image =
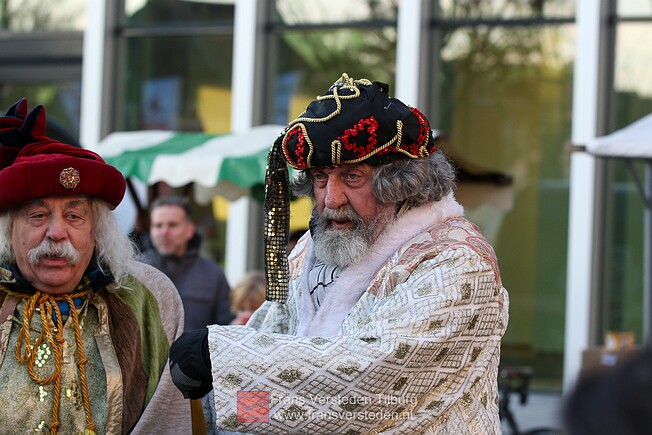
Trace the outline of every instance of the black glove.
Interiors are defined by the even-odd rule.
[[[210,357],[208,347],[208,328],[203,328],[184,333],[171,345],[169,359],[171,376],[175,385],[183,394],[184,398],[189,399],[200,399],[212,390],[212,374]]]

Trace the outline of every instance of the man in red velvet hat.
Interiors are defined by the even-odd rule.
[[[40,105],[28,113],[27,102],[23,99],[10,108],[4,117],[0,117],[0,386],[0,425],[3,433],[163,433],[178,434],[191,432],[190,406],[172,384],[166,362],[170,345],[183,331],[183,311],[179,296],[171,282],[158,270],[133,260],[134,250],[127,236],[119,231],[112,211],[123,199],[127,185],[120,172],[91,151],[55,141],[45,136],[45,109]]]
[[[265,206],[265,260],[267,301],[255,312],[245,327],[210,325],[207,331],[187,332],[170,348],[171,377],[188,398],[213,389],[216,423],[224,429],[261,433],[345,434],[500,434],[497,381],[501,339],[507,326],[508,295],[502,284],[495,253],[477,227],[463,217],[463,209],[453,196],[455,177],[453,167],[441,150],[442,138],[434,136],[427,119],[419,110],[388,96],[388,85],[343,75],[284,130],[272,147],[268,161]],[[294,194],[309,196],[315,203],[310,229],[286,258],[289,227],[289,165],[298,171],[293,181]]]

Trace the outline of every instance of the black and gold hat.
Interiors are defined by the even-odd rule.
[[[264,232],[265,238],[265,268],[267,280],[267,300],[285,302],[288,283],[286,248],[289,230],[289,200],[290,196],[288,166],[301,170],[318,167],[336,166],[359,163],[380,164],[396,158],[425,158],[436,151],[436,143],[442,140],[434,137],[428,120],[419,110],[389,96],[389,85],[379,82],[372,82],[366,79],[353,80],[345,72],[325,93],[310,103],[305,111],[289,124],[273,145],[269,155],[266,179],[265,211],[266,217]]]
[[[407,106],[399,100],[389,97],[387,84],[362,79],[354,80],[343,74],[329,89],[326,93],[310,103],[305,112],[289,124],[281,140],[283,153],[288,164],[297,170],[323,166],[333,166],[363,162],[374,163],[385,158],[399,157],[418,158],[426,157],[435,151],[435,141],[428,121],[418,109]]]

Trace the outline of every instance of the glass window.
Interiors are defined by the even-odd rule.
[[[302,32],[298,31],[286,31],[274,38],[276,48],[273,52],[274,73],[269,76],[272,81],[269,87],[274,96],[269,98],[268,121],[272,123],[284,124],[304,111],[308,103],[320,95],[344,73],[356,79],[363,78],[388,83],[392,93],[395,71],[395,57],[396,33],[394,28],[370,31],[348,30]]]
[[[115,100],[111,108],[114,114],[111,130],[135,130],[154,129],[202,132],[212,134],[229,132],[231,128],[231,98],[233,49],[234,1],[222,0],[125,0],[121,27],[117,29],[118,64],[115,81]],[[224,211],[218,214],[211,206],[195,204],[194,217],[199,230],[203,235],[202,252],[215,260],[224,263],[225,231]],[[148,193],[149,199],[174,192],[192,198],[191,186],[174,188],[158,182]]]
[[[86,22],[86,16],[87,0],[61,0],[53,1],[31,0],[5,0],[0,3],[0,31],[4,30],[24,32],[37,31],[64,30],[83,30]]]
[[[573,24],[557,25],[515,26],[506,21],[488,25],[481,24],[442,29],[435,27],[433,41],[441,41],[438,51],[433,53],[433,97],[431,103],[432,123],[448,135],[447,152],[460,169],[460,182],[457,194],[468,218],[479,225],[496,250],[504,284],[510,295],[510,324],[503,342],[502,364],[533,366],[535,385],[560,390],[563,364],[566,274],[569,156],[564,150],[571,131],[571,97],[575,36]],[[494,7],[490,12],[497,13],[501,9]]]
[[[192,25],[203,24],[213,26],[219,24],[232,26],[234,19],[234,1],[216,1],[210,0],[204,1],[196,0],[126,0],[124,9],[127,25],[147,26],[172,24],[177,25]]]
[[[626,16],[631,17],[645,17],[652,18],[652,2],[645,0],[617,0],[617,12],[619,16],[624,17]]]
[[[364,21],[387,20],[395,20],[397,16],[397,8],[398,0],[378,0],[374,1],[366,0],[313,0],[309,1],[301,0],[276,0],[273,17],[273,21],[291,25],[303,24],[332,23],[339,24]]]
[[[533,1],[511,0],[488,0],[483,1],[471,0],[434,0],[435,8],[439,8],[438,15],[445,18],[454,19],[495,18],[506,19],[521,18],[544,17],[548,18],[557,17],[573,17],[575,14],[575,7],[576,1],[568,0],[543,0]]]
[[[118,88],[120,97],[117,103],[117,116],[115,130],[131,130],[156,129],[190,131],[201,131],[207,133],[221,133],[230,131],[232,36],[228,36],[168,37],[137,37],[127,39],[124,44],[125,66]]]
[[[604,247],[604,266],[601,277],[604,286],[601,300],[600,323],[598,333],[600,344],[604,344],[604,336],[607,331],[621,331],[632,332],[636,343],[642,342],[643,287],[643,204],[642,199],[632,179],[632,174],[624,161],[617,159],[609,159],[606,172],[608,181],[607,193],[603,211],[606,217],[606,223]],[[635,169],[638,174],[643,174],[643,169],[638,162]]]
[[[4,82],[0,79],[0,110],[4,113],[8,107],[22,98],[27,98],[28,106],[30,110],[40,103],[46,107],[47,123],[47,132],[48,136],[63,142],[75,145],[78,143],[81,92],[81,81],[77,79],[69,80],[47,80],[15,82]]]
[[[293,23],[287,26],[270,25],[269,54],[268,94],[265,118],[268,123],[284,124],[304,111],[308,103],[321,94],[344,73],[356,79],[363,78],[388,83],[392,92],[395,73],[396,41],[396,1],[353,0],[360,8],[351,8],[349,1],[346,8],[335,8],[332,1],[310,2],[279,0],[273,3],[276,7],[274,15],[284,23]],[[325,29],[319,25],[293,25],[302,22],[311,22],[329,20],[329,27]],[[344,17],[338,11],[354,11]],[[351,20],[358,20],[356,25],[351,25]],[[388,25],[386,18],[392,19]]]
[[[0,38],[0,110],[2,114],[11,105],[22,98],[26,98],[30,109],[41,103],[46,107],[47,113],[48,134],[67,143],[77,143],[79,130],[81,91],[82,59],[82,32],[57,32],[37,33],[19,32],[8,35],[4,38]]]
[[[644,237],[652,237],[644,229],[644,205],[642,196],[637,187],[632,172],[623,159],[607,159],[607,189],[604,213],[606,219],[604,268],[602,278],[604,284],[599,337],[611,330],[634,332],[636,343],[642,343],[644,327],[643,322],[643,284],[644,262],[651,260],[644,257]],[[645,22],[623,22],[617,25],[616,34],[613,93],[610,114],[611,132],[620,129],[652,112],[652,81],[649,72],[652,67],[652,46],[640,42],[652,39],[652,16]],[[635,171],[645,183],[645,171],[641,161],[635,161]],[[620,4],[635,4],[629,1]]]

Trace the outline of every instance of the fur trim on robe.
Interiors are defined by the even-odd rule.
[[[463,208],[455,199],[452,193],[439,201],[422,207],[410,209],[397,218],[378,238],[368,255],[360,262],[344,269],[326,293],[325,298],[317,313],[309,291],[308,274],[315,262],[312,239],[307,240],[309,251],[301,273],[301,285],[304,289],[301,297],[298,336],[333,336],[338,334],[343,321],[368,287],[373,278],[389,257],[408,241],[429,228],[450,218],[463,216]]]

